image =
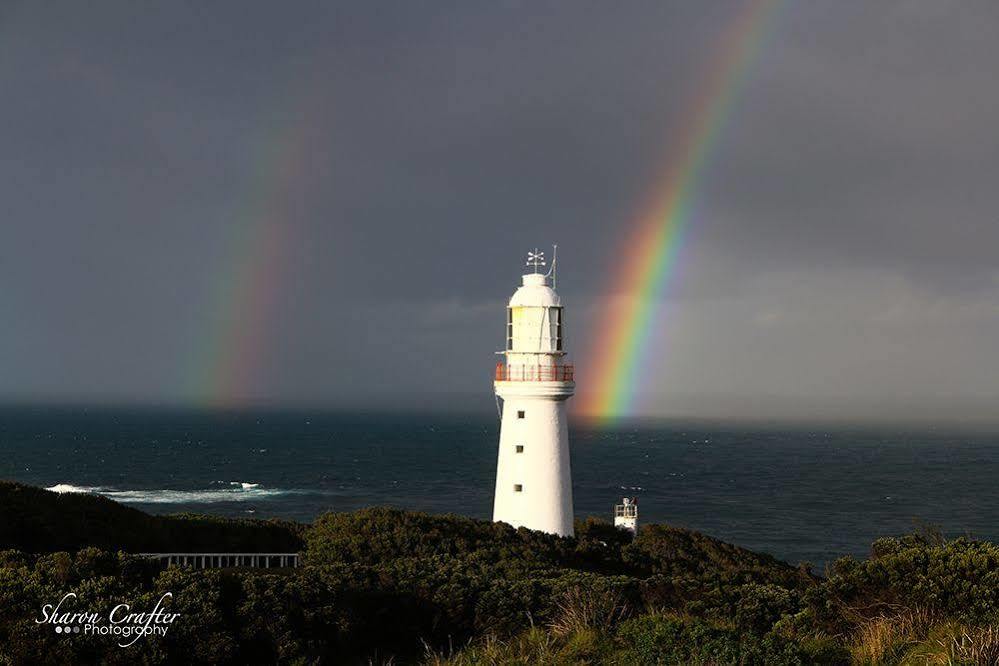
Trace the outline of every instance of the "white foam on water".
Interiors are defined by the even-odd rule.
[[[88,486],[79,486],[61,483],[45,489],[57,493],[76,493],[97,494],[122,503],[166,504],[233,502],[256,501],[278,496],[293,494],[302,494],[307,491],[272,488],[261,488],[259,483],[231,482],[229,487],[197,490],[152,489],[148,490],[123,490],[111,488]]]
[[[78,486],[67,484],[57,484],[53,486],[45,488],[45,490],[61,494],[68,493],[91,493],[100,490],[100,487]]]

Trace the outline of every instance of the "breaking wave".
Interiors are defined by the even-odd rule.
[[[259,487],[260,484],[235,481],[224,484],[214,484],[224,486],[197,490],[151,489],[145,490],[127,490],[96,486],[80,486],[62,483],[45,489],[57,493],[76,493],[100,495],[124,503],[169,504],[257,501],[284,495],[305,494],[309,491]]]

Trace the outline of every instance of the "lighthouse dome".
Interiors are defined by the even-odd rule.
[[[509,307],[557,307],[561,305],[559,296],[548,284],[548,276],[538,273],[522,275],[523,283],[512,296],[509,302]]]

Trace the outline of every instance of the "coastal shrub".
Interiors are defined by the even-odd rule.
[[[803,607],[802,596],[811,587],[816,585],[815,581],[801,582],[798,588],[785,587],[772,584],[744,583],[740,577],[714,574],[668,576],[660,574],[639,581],[639,588],[643,606],[647,608],[666,609],[681,613],[703,616],[715,620],[735,623],[739,626],[756,631],[765,631],[784,616],[798,612]]]
[[[634,541],[622,548],[622,557],[635,575],[694,576],[709,575],[734,582],[747,583],[768,583],[794,587],[803,583],[803,575],[801,571],[768,555],[753,552],[692,531],[665,525],[652,524],[643,526]]]
[[[479,594],[475,606],[475,628],[477,632],[508,636],[545,620],[545,611],[550,599],[550,590],[543,579],[512,580],[508,579],[497,579]]]
[[[563,633],[596,625],[595,617],[603,615],[607,619],[623,617],[639,606],[640,601],[635,580],[625,577],[616,576],[610,577],[576,571],[561,571],[554,569],[526,579],[495,579],[479,596],[476,607],[476,631],[508,635],[534,625],[560,626]]]
[[[782,617],[793,614],[799,610],[798,598],[794,591],[774,585],[762,585],[753,583],[739,587],[735,609],[734,618],[736,626],[743,631],[763,634],[769,632]]]
[[[697,619],[661,614],[650,614],[624,622],[617,633],[620,644],[625,647],[625,653],[632,657],[635,662],[645,664],[745,664],[747,647],[743,645],[739,634],[732,629],[715,626]]]
[[[791,641],[773,633],[761,635],[741,632],[733,627],[715,624],[691,617],[652,613],[623,622],[617,633],[618,644],[622,646],[621,656],[627,663],[650,664],[758,665],[763,666],[837,666],[851,663],[849,653],[832,641],[813,639],[800,642]]]
[[[330,564],[351,563],[374,565],[390,562],[417,562],[434,558],[443,558],[466,562],[468,567],[493,575],[499,570],[506,574],[521,575],[537,569],[570,563],[576,541],[524,529],[516,530],[506,524],[481,521],[450,515],[438,516],[378,507],[349,513],[328,513],[319,517],[307,534],[307,558],[310,565],[319,566]]]
[[[574,525],[576,546],[572,554],[572,562],[566,563],[575,568],[609,574],[635,575],[639,573],[623,561],[621,550],[633,541],[633,535],[628,531],[617,527],[605,520],[591,517],[581,520],[576,520]]]
[[[321,515],[307,532],[306,540],[309,562],[316,565],[344,562],[371,564],[402,558],[414,558],[438,556],[488,555],[494,561],[513,560],[552,564],[567,561],[575,545],[573,540],[524,529],[517,530],[503,523],[493,523],[452,515],[437,516],[382,507],[376,507],[348,513],[331,512]]]
[[[850,626],[874,618],[922,608],[939,616],[945,615],[972,624],[991,624],[999,621],[999,548],[995,544],[961,538],[940,543],[929,543],[918,535],[893,539],[882,539],[875,543],[873,558],[861,561],[848,557],[835,561],[825,585],[807,597],[817,620],[827,623],[832,630],[848,630]]]

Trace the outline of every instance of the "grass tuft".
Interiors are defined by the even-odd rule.
[[[559,637],[582,633],[592,629],[611,630],[621,621],[628,617],[629,612],[619,593],[612,590],[574,587],[566,591],[556,603],[555,619],[550,624],[551,632]]]

